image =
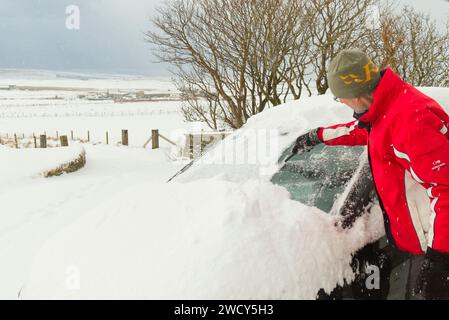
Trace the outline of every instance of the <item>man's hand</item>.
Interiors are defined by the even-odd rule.
[[[315,129],[310,131],[298,137],[294,146],[292,149],[292,153],[294,154],[301,153],[305,151],[310,151],[314,146],[319,144],[322,143],[317,134],[317,130],[321,128],[317,128]]]
[[[416,282],[417,286],[415,290],[417,293],[421,293],[425,300],[449,300],[449,253],[440,252],[429,248],[426,254],[426,257],[421,267],[421,269]]]

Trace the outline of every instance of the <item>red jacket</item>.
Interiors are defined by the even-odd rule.
[[[428,247],[443,252],[449,253],[449,117],[439,104],[402,80],[392,70],[386,69],[373,95],[373,102],[368,111],[358,121],[332,126],[318,130],[318,136],[326,145],[368,145],[368,149],[374,182],[379,196],[380,203],[386,213],[386,231],[394,240],[399,249],[414,254],[423,254]]]

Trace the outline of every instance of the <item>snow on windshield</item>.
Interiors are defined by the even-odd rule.
[[[330,211],[335,201],[344,190],[345,186],[356,170],[359,164],[359,157],[364,147],[332,147],[319,145],[310,152],[295,156],[288,162],[273,176],[271,181],[276,184],[286,187],[293,199],[301,202],[309,206],[314,206],[326,212]]]

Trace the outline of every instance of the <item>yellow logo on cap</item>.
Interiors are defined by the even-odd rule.
[[[345,76],[339,76],[339,78],[343,80],[343,82],[347,85],[349,85],[355,82],[356,83],[365,83],[371,80],[372,79],[371,74],[371,72],[379,72],[378,68],[375,65],[372,61],[369,61],[367,65],[364,66],[365,72],[365,79],[360,78],[358,75],[353,74],[349,74]]]

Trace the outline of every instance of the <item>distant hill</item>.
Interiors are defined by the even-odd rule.
[[[93,73],[69,71],[35,70],[31,69],[0,69],[0,87],[7,87],[13,85],[17,86],[40,87],[78,88],[106,89],[122,89],[127,90],[131,88],[139,90],[150,91],[153,93],[173,93],[177,91],[175,87],[169,78],[156,78],[137,75],[118,74]]]

